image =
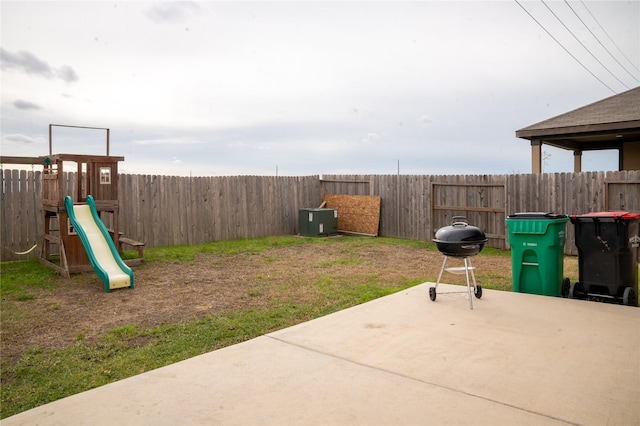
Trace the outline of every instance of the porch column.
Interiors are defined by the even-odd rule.
[[[531,139],[532,155],[532,172],[537,174],[542,173],[542,141],[538,139]]]
[[[582,170],[582,151],[580,150],[574,150],[573,155],[574,153],[574,173],[581,172]]]

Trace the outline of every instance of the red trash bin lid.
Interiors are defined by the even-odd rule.
[[[640,213],[634,213],[626,211],[617,211],[613,212],[593,212],[585,214],[579,215],[572,215],[571,218],[573,219],[578,218],[608,218],[628,220],[640,219]]]

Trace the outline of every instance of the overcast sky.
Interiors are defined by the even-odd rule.
[[[640,85],[640,1],[496,1],[449,2],[421,1],[176,2],[42,1],[1,1],[1,155],[39,156],[48,154],[48,125],[59,124],[110,128],[110,154],[126,157],[119,170],[128,173],[183,175],[307,175],[341,173],[364,174],[414,174],[481,174],[530,173],[530,142],[515,137],[516,130]],[[53,153],[105,153],[105,131],[53,128]],[[572,171],[573,153],[545,147],[544,172]],[[617,170],[617,151],[584,153],[583,170]]]

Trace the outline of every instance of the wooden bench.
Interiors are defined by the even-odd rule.
[[[141,259],[145,258],[144,257],[143,252],[144,251],[145,243],[137,241],[134,240],[126,237],[121,237],[120,236],[119,241],[121,244],[125,244],[132,247],[138,251],[138,257]]]

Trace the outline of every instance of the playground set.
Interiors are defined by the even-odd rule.
[[[134,289],[134,276],[130,266],[140,265],[144,260],[144,243],[124,237],[119,228],[118,173],[118,162],[124,161],[124,157],[109,155],[109,128],[59,125],[51,124],[49,128],[49,155],[30,159],[34,165],[37,161],[44,166],[42,186],[42,213],[44,217],[44,230],[42,234],[39,261],[43,264],[54,269],[67,278],[70,278],[70,274],[93,270],[104,283],[104,290],[109,293],[111,289],[130,287]],[[52,145],[52,127],[63,127],[106,130],[106,155],[62,154],[53,154]],[[77,174],[77,185],[73,188],[67,188],[65,184],[65,174],[65,166],[75,162]],[[123,246],[130,246],[137,250],[138,258],[122,260]],[[19,162],[23,163],[28,159],[20,156]]]

